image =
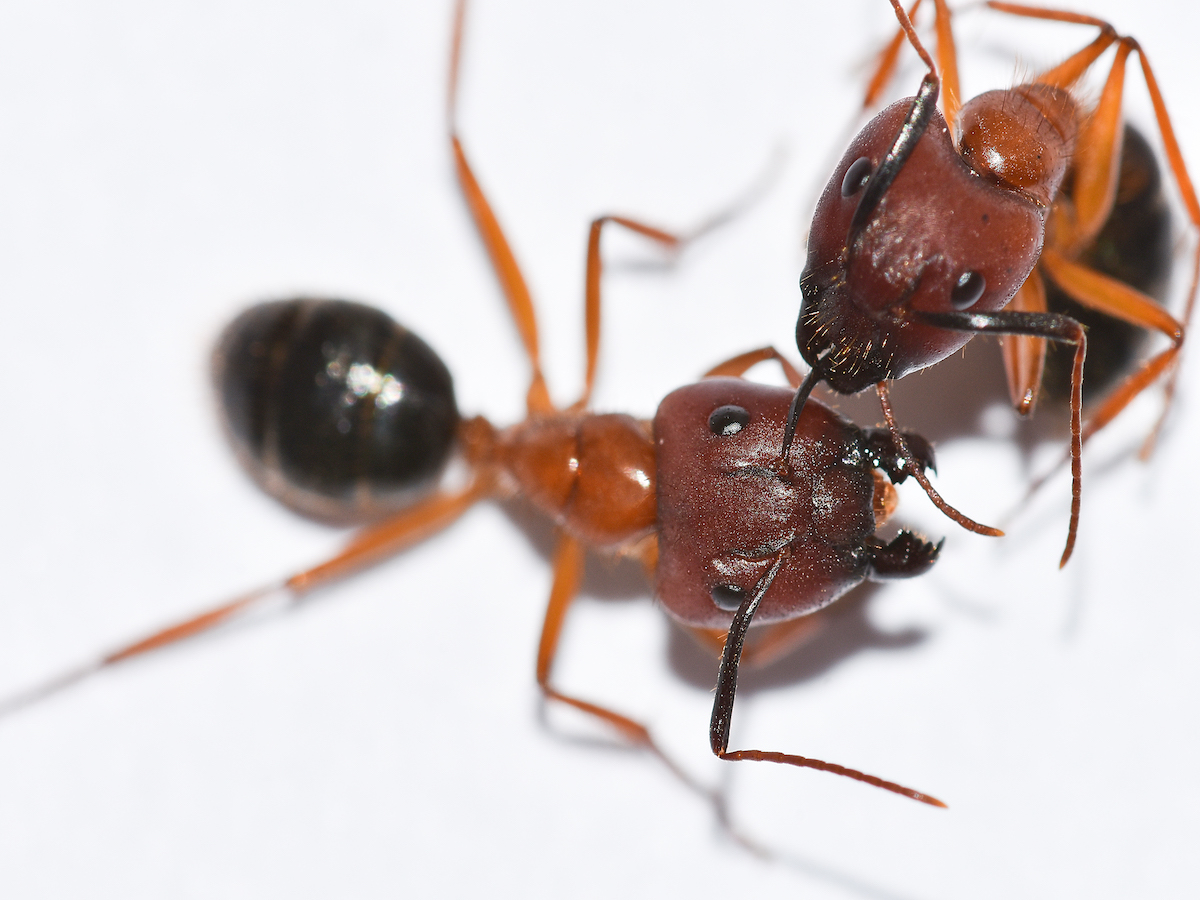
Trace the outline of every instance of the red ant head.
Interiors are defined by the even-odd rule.
[[[1040,255],[1044,233],[1044,207],[973,172],[956,150],[943,117],[934,107],[936,81],[931,92],[893,104],[876,116],[854,139],[833,174],[817,206],[810,235],[807,263],[800,281],[803,297],[796,338],[802,355],[837,392],[854,393],[884,379],[895,379],[944,359],[970,339],[970,330],[949,330],[921,320],[924,313],[996,312],[1004,307],[1027,278]]]
[[[887,498],[875,496],[887,479],[903,480],[890,434],[861,430],[814,399],[804,405],[788,466],[780,466],[779,447],[792,398],[791,390],[730,378],[713,378],[675,390],[661,402],[655,420],[659,547],[655,593],[672,617],[690,626],[726,629],[739,606],[766,578],[769,586],[754,617],[758,624],[792,619],[820,609],[866,579],[914,577],[932,566],[941,548],[905,532],[887,545],[875,536],[877,518],[888,514]],[[908,436],[923,468],[933,467],[932,449],[922,437]]]

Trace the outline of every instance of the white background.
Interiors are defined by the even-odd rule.
[[[549,532],[488,503],[427,544],[282,616],[124,666],[0,723],[0,893],[7,897],[672,896],[728,895],[885,898],[1182,896],[1200,884],[1196,702],[1200,687],[1200,609],[1192,575],[1199,360],[1188,354],[1175,416],[1148,466],[1129,457],[1159,407],[1154,394],[1088,450],[1081,543],[1067,571],[1055,569],[1066,525],[1067,482],[1055,481],[1001,542],[966,535],[905,489],[903,518],[947,540],[943,561],[924,579],[860,592],[808,650],[742,682],[733,743],[828,758],[932,792],[952,806],[941,812],[830,775],[711,760],[706,732],[715,666],[672,630],[636,569],[593,562],[587,593],[569,619],[556,672],[561,685],[639,717],[698,780],[723,787],[738,827],[776,854],[772,863],[750,856],[718,827],[711,807],[656,762],[560,710],[543,717],[533,679],[534,650],[549,582]],[[504,423],[519,417],[527,374],[516,338],[453,180],[443,118],[449,3],[209,3],[6,3],[0,13],[0,294],[3,298],[0,694],[333,551],[342,537],[290,515],[253,490],[222,441],[207,380],[208,349],[223,323],[249,302],[307,291],[363,299],[387,309],[438,348],[456,375],[461,409]],[[583,247],[589,217],[617,210],[683,229],[746,189],[782,145],[787,165],[764,201],[665,269],[636,240],[612,241],[598,407],[651,416],[659,398],[724,356],[769,342],[791,350],[804,229],[817,191],[849,135],[869,56],[895,27],[885,2],[478,2],[470,17],[461,113],[464,139],[535,289],[552,391],[566,403],[580,387]],[[942,492],[980,519],[999,520],[1062,447],[1062,414],[1047,406],[1033,432],[1004,409],[998,354],[982,340],[896,393],[902,421],[939,441]],[[1200,166],[1193,6],[1095,4],[1148,48],[1193,166]],[[1091,31],[975,15],[962,17],[967,94],[1005,85],[1085,44]],[[1134,118],[1148,124],[1139,74],[1129,89]],[[912,92],[921,70],[908,66],[896,90]],[[872,406],[842,407],[872,425]]]

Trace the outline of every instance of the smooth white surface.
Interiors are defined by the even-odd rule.
[[[712,666],[673,632],[633,568],[599,572],[569,620],[556,673],[561,685],[640,717],[698,779],[725,787],[737,823],[779,856],[763,863],[722,834],[708,805],[654,762],[557,709],[544,725],[531,676],[548,579],[547,536],[487,504],[426,545],[290,614],[126,666],[0,723],[0,893],[7,897],[774,896],[899,898],[1184,896],[1200,882],[1196,711],[1200,609],[1191,569],[1198,360],[1190,352],[1168,435],[1149,466],[1128,457],[1158,407],[1152,397],[1089,450],[1081,545],[1067,571],[1055,569],[1066,525],[1066,482],[1055,482],[1001,542],[965,535],[906,489],[904,518],[948,539],[943,560],[927,578],[864,592],[808,652],[743,682],[734,743],[824,757],[931,791],[952,805],[940,812],[831,776],[764,766],[721,766],[707,754]],[[461,408],[507,422],[519,415],[527,375],[513,330],[453,180],[442,115],[449,4],[357,3],[6,3],[0,14],[0,286],[4,299],[0,694],[334,550],[341,537],[282,512],[241,477],[215,423],[206,358],[217,330],[245,303],[304,291],[367,299],[423,334],[456,372]],[[463,136],[535,290],[552,390],[566,403],[580,386],[583,247],[589,217],[616,210],[684,229],[745,189],[782,144],[788,165],[764,202],[663,270],[637,241],[612,241],[598,407],[651,415],[659,398],[721,358],[766,342],[792,347],[802,240],[816,193],[848,136],[869,55],[894,27],[884,0],[820,4],[761,0],[725,6],[667,2],[478,2],[470,17],[462,108]],[[1029,478],[1012,415],[962,400],[1002,390],[996,352],[979,342],[896,399],[906,424],[940,438],[941,489],[967,511],[991,521],[1010,508]],[[1092,7],[1141,39],[1155,65],[1189,159],[1200,168],[1193,6],[1108,2]],[[1083,45],[1089,30],[992,19],[965,54],[967,93],[1000,86]],[[1134,74],[1129,102],[1144,110],[1146,93]]]

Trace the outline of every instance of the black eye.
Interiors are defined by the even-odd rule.
[[[845,174],[841,187],[842,197],[849,198],[863,188],[869,179],[873,168],[869,157],[860,157],[851,164]]]
[[[737,434],[748,424],[750,417],[748,411],[742,407],[735,405],[726,405],[718,408],[712,412],[708,420],[708,426],[711,432],[720,436],[731,436]]]
[[[983,275],[974,271],[969,271],[962,274],[958,279],[950,294],[950,303],[956,310],[965,310],[974,305],[982,296],[986,287],[986,281]]]
[[[724,584],[718,584],[711,589],[711,596],[715,604],[721,609],[727,611],[736,611],[741,605],[745,596],[744,590],[736,585]]]

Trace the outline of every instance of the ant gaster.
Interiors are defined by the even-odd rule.
[[[987,6],[1013,15],[1093,25],[1100,36],[1061,65],[1012,90],[987,92],[958,107],[957,63],[946,2],[936,0],[939,66],[927,54],[898,0],[890,0],[903,29],[885,55],[871,92],[884,82],[905,36],[929,68],[916,97],[892,104],[872,120],[850,144],[817,205],[801,285],[803,296],[796,341],[812,370],[795,399],[797,412],[816,381],[826,381],[836,392],[855,393],[875,384],[888,424],[894,426],[886,382],[945,359],[979,332],[1005,335],[1004,356],[1014,402],[1023,414],[1034,408],[1047,339],[1074,347],[1070,394],[1072,497],[1069,531],[1060,566],[1071,557],[1080,518],[1082,443],[1116,416],[1139,393],[1173,368],[1183,342],[1184,326],[1138,290],[1077,261],[1098,235],[1113,208],[1121,155],[1120,113],[1126,58],[1137,49],[1169,161],[1192,223],[1200,226],[1200,210],[1152,70],[1137,42],[1098,18],[997,2]],[[1047,311],[1044,278],[1090,309],[1164,334],[1172,343],[1127,377],[1082,423],[1082,386],[1086,345],[1085,328],[1071,316]],[[1102,53],[1115,44],[1117,55],[1096,109],[1087,117],[1069,91]],[[1200,264],[1198,245],[1184,320],[1190,318]],[[962,517],[959,522],[982,533],[998,533]],[[941,91],[945,117],[935,107]]]

